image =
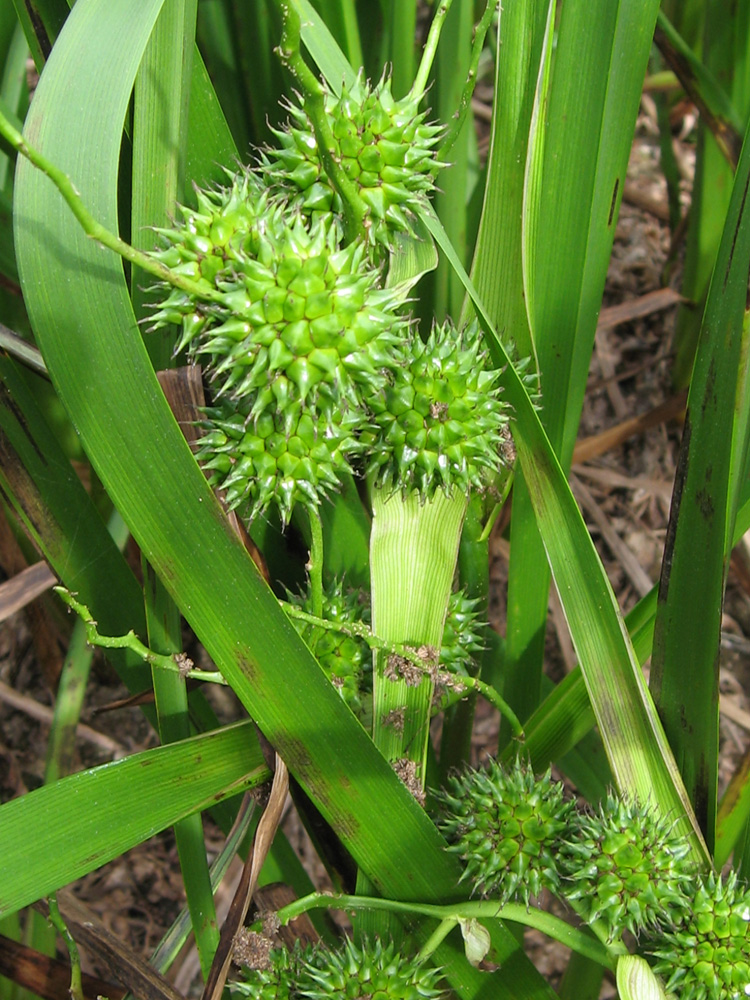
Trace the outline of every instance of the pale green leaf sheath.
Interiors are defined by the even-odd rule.
[[[373,520],[371,540],[372,619],[373,632],[384,640],[411,645],[424,659],[424,671],[383,654],[376,655],[374,676],[373,733],[375,741],[415,793],[421,796],[435,673],[455,567],[460,534],[471,490],[491,490],[501,466],[500,443],[508,415],[498,396],[497,373],[488,369],[479,331],[475,324],[460,333],[448,322],[435,328],[425,344],[417,337],[401,346],[391,363],[388,385],[370,401],[373,430],[368,436]]]

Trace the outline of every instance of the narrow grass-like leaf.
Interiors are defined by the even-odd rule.
[[[56,694],[54,715],[47,748],[45,772],[45,783],[49,784],[72,772],[76,745],[77,728],[83,703],[94,651],[87,643],[84,623],[78,620],[73,629],[60,676]]]
[[[173,826],[187,904],[191,919],[203,976],[207,977],[219,940],[219,933],[209,871],[201,815],[196,814],[183,818]],[[178,609],[149,564],[143,559],[144,594],[149,648],[156,653],[173,656],[182,653],[182,620]],[[189,738],[191,731],[186,678],[179,673],[161,670],[153,665],[152,676],[159,734],[162,743],[173,743]]]
[[[563,4],[556,33],[549,88],[540,87],[539,99],[547,102],[534,119],[535,131],[531,138],[532,157],[527,174],[523,266],[529,320],[540,371],[544,425],[563,470],[567,470],[579,422],[595,329],[615,230],[637,111],[658,7],[658,0],[599,0],[585,5]],[[543,559],[543,549],[531,518],[525,483],[516,493],[511,543],[506,658],[506,670],[514,707],[533,708],[528,691],[538,691],[547,608],[548,579],[537,570]],[[514,706],[515,698],[523,698],[523,706]]]
[[[2,64],[2,76],[0,80],[0,97],[4,108],[21,118],[25,117],[28,104],[28,89],[26,79],[26,61],[28,57],[28,47],[20,23],[15,22],[15,29],[12,33]],[[15,157],[4,153],[0,158],[0,189],[11,190],[12,172]]]
[[[459,861],[445,852],[435,827],[406,791],[299,639],[227,523],[164,400],[136,328],[119,259],[86,239],[62,198],[45,177],[24,163],[18,167],[16,229],[20,267],[38,339],[60,396],[74,418],[87,451],[109,493],[141,546],[195,631],[255,720],[383,895],[441,900],[457,897]],[[143,0],[136,18],[129,0],[78,0],[39,84],[27,123],[26,137],[71,176],[96,217],[111,228],[116,228],[116,188],[120,135],[132,83],[161,0]],[[509,931],[499,927],[492,933],[498,959],[512,974],[512,984],[492,984],[493,996],[521,998],[552,995]],[[467,964],[461,944],[448,941],[435,954],[456,992],[470,998],[488,987],[487,977]],[[69,307],[61,316],[56,306],[62,288]]]
[[[341,491],[332,500],[321,505],[321,520],[323,528],[325,560],[323,581],[344,580],[348,586],[364,588],[367,593],[370,589],[369,570],[369,552],[370,520],[359,498],[354,479],[348,476],[344,482]]]
[[[302,38],[314,62],[335,94],[340,94],[342,85],[351,88],[356,80],[356,73],[344,56],[327,26],[307,0],[290,0],[300,15],[302,22]]]
[[[133,106],[132,145],[131,244],[140,249],[152,250],[155,242],[152,227],[165,227],[174,216],[177,201],[182,201],[186,174],[185,153],[187,146],[189,103],[191,89],[197,0],[165,0],[146,49],[135,83]],[[176,332],[170,335],[163,329],[148,336],[146,342],[156,370],[170,366]],[[132,278],[132,295],[135,314],[140,321],[144,318],[147,296],[137,273]]]
[[[542,769],[575,746],[595,723],[580,667],[575,667],[549,694],[525,725],[525,749],[536,769]],[[651,655],[658,589],[656,585],[627,615],[625,621],[637,658],[642,665]],[[733,544],[737,543],[750,527],[750,503],[746,495],[735,522]],[[503,759],[509,762],[515,758],[516,748],[510,744],[503,753]]]
[[[356,7],[354,0],[318,0],[317,5],[324,22],[336,38],[344,56],[352,67],[356,70],[363,66],[363,56]]]
[[[234,164],[238,158],[237,149],[225,117],[220,106],[199,51],[196,49],[193,56],[192,67],[193,78],[190,99],[190,107],[186,161],[186,181],[205,187],[212,183],[226,184],[226,175],[223,168]],[[187,189],[183,192],[187,204],[192,204],[192,195]]]
[[[416,70],[415,55],[415,43],[417,4],[416,0],[384,0],[384,29],[381,43],[379,61],[380,66],[392,66],[394,96],[398,99],[406,95],[413,84]]]
[[[531,354],[522,272],[522,228],[524,193],[524,165],[526,161],[530,126],[550,0],[532,0],[526,3],[509,5],[500,12],[498,53],[496,62],[495,93],[498,97],[493,106],[491,142],[481,219],[472,269],[472,279],[496,328],[504,339],[517,343],[521,355]]]
[[[432,114],[438,121],[450,124],[460,103],[471,60],[474,7],[472,0],[454,0],[443,30],[435,61],[435,86],[427,98],[432,105]],[[464,121],[462,129],[450,153],[450,168],[442,171],[434,199],[435,208],[460,258],[467,264],[467,212],[470,156],[472,145],[476,143],[472,115],[468,115]],[[440,261],[435,276],[435,291],[432,314],[439,323],[447,316],[459,316],[465,293],[459,279],[445,261]]]
[[[748,52],[750,48],[750,10],[745,5],[735,6],[728,0],[711,0],[710,4],[700,4],[700,38],[693,37],[688,44],[701,53],[702,65],[722,89],[724,97],[715,102],[700,77],[700,71],[687,66],[679,73],[689,91],[697,91],[697,102],[708,106],[706,118],[702,115],[698,125],[695,174],[691,196],[691,207],[681,290],[687,301],[678,311],[675,330],[675,357],[673,380],[678,387],[686,386],[689,382],[709,284],[720,241],[732,189],[733,173],[750,107],[750,78],[748,74]],[[735,126],[724,126],[722,106],[726,104],[735,110],[729,117]],[[696,30],[684,18],[684,9],[671,12],[680,17],[682,32],[686,23],[692,35]],[[731,163],[725,154],[730,150]]]
[[[691,841],[693,857],[705,864],[708,855],[673,757],[647,689],[608,580],[596,550],[535,409],[500,342],[468,276],[461,266],[433,212],[424,217],[442,251],[450,256],[462,277],[486,332],[496,366],[507,370],[503,389],[516,414],[514,436],[545,550],[555,579],[610,765],[620,793],[653,803],[666,814],[678,816],[677,825]]]
[[[719,871],[723,868],[737,844],[741,841],[742,835],[750,819],[750,754],[746,753],[731,780],[720,802],[717,815],[716,843],[714,853],[714,863]]]
[[[138,633],[145,634],[141,591],[130,569],[40,411],[27,379],[9,358],[0,358],[0,377],[3,383],[0,399],[0,479],[5,494],[28,533],[65,586],[76,593],[91,608],[105,634],[123,634],[132,628]],[[111,658],[131,691],[138,692],[149,686],[149,671],[131,652],[111,650]]]
[[[41,71],[55,41],[64,24],[69,12],[67,0],[35,0],[34,4],[26,3],[13,3],[17,15],[21,24],[37,69]]]
[[[269,779],[269,773],[251,723],[243,722],[166,747],[157,748],[65,778],[0,806],[0,851],[3,857],[4,876],[0,892],[0,917],[38,899],[97,868],[180,819]],[[44,848],[29,852],[29,830],[44,831]]]
[[[750,257],[750,218],[746,204],[750,182],[750,143],[746,139],[738,164],[733,192],[709,291],[693,373],[672,502],[659,593],[650,684],[663,723],[709,846],[713,847],[718,775],[718,696],[720,628],[732,525],[727,518],[734,503],[728,492],[735,434],[746,440],[748,412],[736,413],[735,404],[747,377],[743,367],[747,361],[742,335]]]
[[[699,59],[675,29],[663,11],[658,14],[655,42],[700,112],[703,122],[711,131],[730,164],[736,166],[742,142],[744,123],[726,92],[708,67]]]

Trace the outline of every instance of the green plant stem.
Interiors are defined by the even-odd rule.
[[[476,86],[479,63],[487,33],[491,25],[498,0],[487,0],[485,10],[475,29],[470,64],[466,80],[456,113],[455,113],[438,152],[438,159],[440,163],[445,163],[463,127],[466,117],[471,105],[471,100]]]
[[[252,798],[246,797],[233,826],[219,854],[210,867],[210,883],[214,894],[219,887],[230,865],[253,826],[257,825],[258,816]],[[151,956],[148,962],[159,972],[165,975],[188,938],[191,928],[190,914],[186,906],[180,913]]]
[[[80,955],[76,944],[60,912],[55,895],[48,896],[49,914],[50,920],[62,937],[69,954],[71,966],[71,976],[69,990],[70,1000],[84,1000],[82,983]]]
[[[223,299],[220,293],[205,283],[199,283],[174,272],[150,255],[137,250],[101,225],[87,209],[69,177],[34,148],[27,143],[19,131],[13,127],[6,117],[0,111],[0,136],[4,138],[20,153],[51,180],[88,236],[155,277],[202,299],[219,302]]]
[[[397,901],[371,897],[337,894],[313,893],[280,909],[277,916],[282,926],[309,910],[320,907],[347,910],[369,909],[394,913],[418,915],[456,922],[460,919],[505,920],[534,928],[605,967],[614,970],[619,956],[627,951],[619,942],[607,945],[593,937],[585,930],[573,927],[564,920],[549,913],[523,904],[501,904],[490,900],[441,905]],[[432,937],[436,947],[443,938]],[[420,956],[427,958],[425,945]]]
[[[201,813],[197,812],[182,819],[173,826],[187,903],[203,976],[207,977],[220,939],[207,858]],[[180,613],[150,564],[142,557],[146,619],[149,645],[160,650],[162,655],[180,656],[182,652],[181,621]],[[172,743],[189,738],[191,733],[186,679],[180,672],[160,670],[157,664],[152,664],[152,680],[157,712],[159,734],[163,744]]]
[[[304,108],[310,118],[325,171],[343,202],[345,229],[347,240],[351,241],[365,234],[367,207],[361,198],[354,183],[341,166],[338,145],[332,132],[326,111],[324,93],[322,86],[301,55],[301,18],[291,3],[280,0],[279,5],[283,24],[282,37],[277,50],[282,65],[290,72],[303,95]]]
[[[458,918],[450,917],[441,921],[433,933],[428,939],[420,950],[417,957],[417,961],[422,962],[432,955],[436,949],[454,928],[458,926],[459,922]]]
[[[62,587],[52,588],[68,607],[80,616],[85,625],[87,642],[92,645],[110,649],[130,649],[145,662],[160,669],[181,674],[186,678],[216,683],[226,684],[224,677],[218,672],[211,672],[193,669],[191,659],[180,655],[169,655],[156,653],[143,644],[132,631],[123,636],[111,637],[99,635],[96,623],[87,607],[76,600],[71,593]]]
[[[310,585],[310,596],[313,613],[319,620],[322,616],[323,602],[323,581],[324,547],[322,523],[317,509],[308,508],[311,537],[308,566]]]
[[[74,627],[59,680],[52,725],[49,736],[45,770],[45,783],[53,782],[71,772],[76,742],[76,733],[92,661],[93,652],[88,643],[84,624],[80,619]]]
[[[434,60],[443,24],[452,4],[452,0],[442,0],[436,11],[431,23],[421,60],[412,89],[413,94],[421,96],[426,89]]]
[[[373,634],[366,624],[359,622],[331,622],[306,612],[288,602],[280,602],[288,616],[319,628],[361,638],[372,649],[405,659],[413,666],[427,674],[432,672],[418,652],[408,645],[397,643],[390,643]],[[448,703],[452,704],[470,691],[477,691],[509,721],[515,739],[524,740],[524,731],[519,719],[495,688],[477,678],[452,674],[441,670],[436,679],[453,693],[448,696]]]
[[[444,684],[451,693],[446,695],[441,707],[445,709],[465,697],[468,692],[475,691],[479,694],[499,712],[509,722],[514,740],[523,742],[525,738],[524,729],[517,715],[492,685],[485,682],[478,677],[460,676],[441,671],[438,675],[438,684]]]

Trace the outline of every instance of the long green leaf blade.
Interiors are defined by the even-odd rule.
[[[693,373],[671,509],[659,595],[650,686],[709,846],[713,846],[716,812],[718,769],[718,700],[720,627],[732,528],[729,516],[735,502],[729,491],[735,435],[745,439],[749,414],[736,412],[735,405],[745,381],[746,351],[742,343],[750,253],[750,220],[746,201],[750,184],[750,145],[746,132],[721,243],[710,286]]]
[[[529,305],[529,319],[540,372],[544,425],[564,472],[568,469],[580,417],[594,336],[624,183],[633,133],[659,0],[599,0],[561,5],[548,90],[539,89],[545,104],[534,120],[526,196],[524,246],[524,285]],[[524,690],[530,678],[538,691],[547,608],[548,579],[537,569],[544,557],[524,485],[516,493],[511,541],[506,662],[512,701],[523,698],[522,711],[535,707]]]
[[[165,747],[157,748],[65,778],[0,806],[0,852],[3,858],[3,879],[0,888],[0,917],[31,903],[108,862],[130,848],[181,819],[267,780],[270,775],[251,723],[244,722]],[[29,831],[45,831],[43,849],[29,851]]]
[[[468,276],[457,259],[435,213],[425,213],[425,219],[439,247],[452,258],[487,332],[496,366],[506,371],[504,391],[515,412],[514,436],[540,532],[561,599],[596,718],[615,780],[620,793],[654,803],[657,808],[678,818],[675,823],[691,841],[695,861],[706,862],[709,858],[683,785],[603,567],[559,463],[533,405],[497,335]]]

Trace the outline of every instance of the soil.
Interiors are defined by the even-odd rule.
[[[679,420],[670,420],[624,440],[604,452],[573,466],[574,488],[623,610],[630,608],[658,576],[681,430]],[[0,795],[3,802],[43,783],[49,722],[34,717],[35,706],[52,706],[51,680],[59,666],[65,641],[64,628],[43,597],[32,614],[20,612],[0,626],[0,682],[25,700],[11,705],[4,687],[0,692]],[[597,334],[580,431],[582,439],[594,437],[637,414],[647,414],[675,396],[671,383],[674,306],[609,325],[602,323]],[[184,902],[173,834],[167,831],[78,882],[73,890],[107,928],[141,956],[148,957]],[[653,106],[644,98],[603,306],[629,305],[662,287],[670,246]],[[721,782],[724,787],[748,746],[750,606],[746,555],[740,552],[727,594],[722,664]],[[93,730],[76,748],[75,770],[156,745],[156,739],[138,708],[127,708],[111,715],[95,715],[96,708],[122,697],[123,691],[102,659],[96,658],[82,719]],[[558,602],[552,597],[547,649],[549,673],[558,678],[573,666],[575,659]],[[503,631],[507,545],[498,534],[493,541],[491,618],[496,629]],[[568,953],[529,931],[526,943],[538,967],[556,984],[564,969]],[[321,869],[292,809],[288,810],[284,829],[318,883],[324,885]],[[484,707],[478,711],[473,748],[477,761],[496,748],[497,717]],[[195,988],[197,961],[189,949],[181,956],[170,975],[177,988],[186,994]],[[685,202],[689,201],[692,137],[689,133],[674,142],[685,177]],[[44,655],[36,644],[39,609],[52,625]],[[206,820],[207,843],[214,853],[222,845],[219,832]],[[221,710],[230,715],[238,710],[230,695],[223,692]],[[670,285],[679,288],[679,262],[670,270]],[[6,550],[2,565],[8,576],[13,562]],[[601,996],[614,996],[614,987],[608,982]]]

